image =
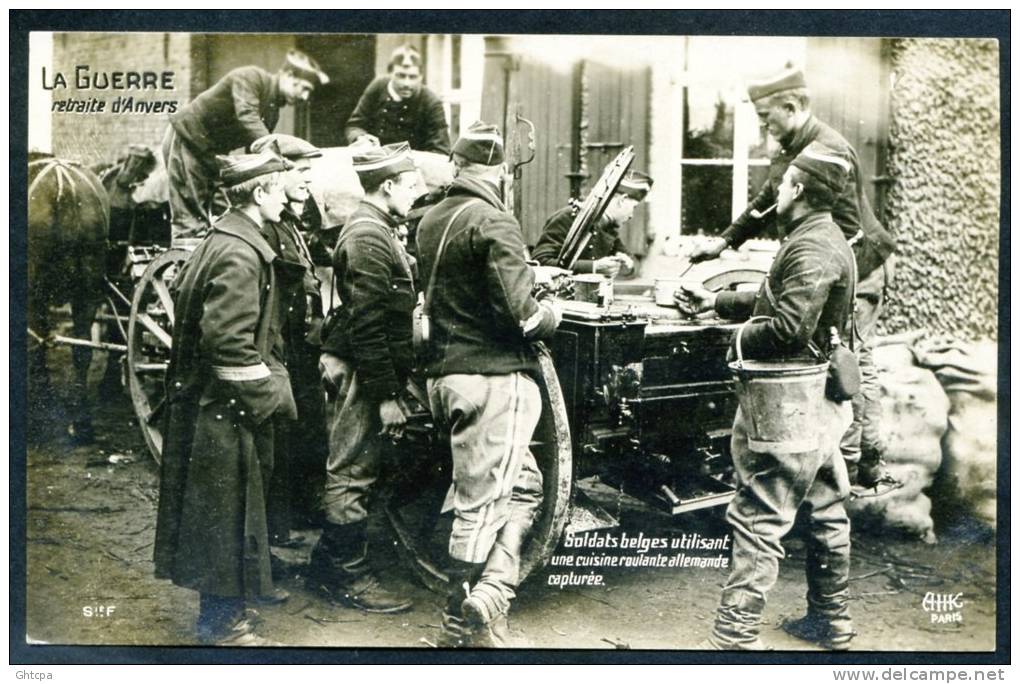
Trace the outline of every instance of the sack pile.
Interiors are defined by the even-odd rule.
[[[936,542],[932,517],[932,502],[923,490],[930,487],[943,459],[941,441],[947,429],[950,403],[934,373],[914,365],[914,356],[906,343],[876,347],[874,355],[882,387],[882,431],[887,445],[886,460],[890,474],[904,484],[902,488],[879,497],[851,500],[848,511],[855,524],[872,529],[884,529],[915,536],[929,543]]]
[[[997,348],[993,342],[967,343],[941,338],[915,348],[917,365],[932,370],[947,394],[950,404],[947,433],[943,442],[944,465],[936,487],[939,505],[946,508],[946,523],[951,524],[962,516],[969,516],[994,530],[996,520],[997,410]]]

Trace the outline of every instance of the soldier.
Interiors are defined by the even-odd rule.
[[[849,404],[822,398],[816,432],[803,438],[817,440],[817,449],[786,454],[782,449],[768,450],[749,440],[748,417],[739,408],[734,421],[731,449],[739,486],[725,514],[733,529],[732,570],[723,590],[708,648],[743,650],[765,649],[758,635],[767,594],[777,579],[779,562],[784,555],[781,539],[791,530],[800,509],[805,509],[809,532],[807,560],[808,614],[783,626],[791,634],[836,650],[847,650],[854,634],[849,612],[850,523],[843,503],[850,491],[844,459],[839,457],[839,442],[852,418]],[[744,358],[776,360],[803,359],[815,364],[810,345],[829,353],[834,329],[846,339],[849,315],[853,306],[854,256],[830,212],[844,190],[853,166],[839,151],[814,142],[801,151],[790,163],[777,190],[778,219],[786,237],[759,292],[724,292],[717,295],[699,287],[685,287],[677,293],[677,304],[685,313],[694,314],[714,308],[723,318],[763,317],[746,325],[741,344]],[[780,410],[788,413],[795,408],[796,397],[786,397]]]
[[[321,150],[306,141],[290,135],[274,134],[259,139],[251,146],[254,153],[269,148],[275,149],[295,167],[286,174],[285,191],[288,200],[278,222],[266,222],[264,235],[280,259],[297,265],[303,272],[302,288],[288,304],[283,329],[284,346],[298,412],[298,421],[280,421],[276,430],[276,463],[269,499],[270,540],[273,545],[292,546],[299,541],[290,537],[290,530],[301,522],[308,523],[314,518],[325,469],[327,451],[323,393],[318,370],[319,332],[324,315],[321,293],[321,286],[305,236],[308,231],[305,209],[310,202],[312,212],[318,212],[309,190],[312,159],[323,156]]]
[[[346,125],[345,134],[349,144],[375,146],[407,141],[412,149],[448,155],[450,150],[449,131],[442,102],[438,96],[423,84],[422,62],[420,54],[413,47],[405,45],[394,50],[388,64],[388,76],[378,77],[367,87]]]
[[[598,221],[587,246],[573,267],[574,273],[601,273],[615,278],[622,270],[625,274],[633,271],[634,263],[619,236],[619,232],[632,217],[636,206],[645,199],[653,184],[653,179],[644,173],[631,171],[623,178],[603,214]],[[557,258],[577,212],[572,204],[557,211],[546,222],[543,232],[532,253],[532,258],[544,266],[557,266]]]
[[[228,158],[221,179],[235,208],[219,219],[178,276],[171,361],[167,373],[168,415],[162,459],[154,560],[156,576],[201,592],[197,632],[201,642],[225,645],[266,645],[255,633],[252,614],[245,612],[245,601],[274,596],[266,519],[265,489],[273,468],[273,417],[296,418],[296,408],[282,354],[281,328],[283,303],[289,287],[298,285],[302,276],[280,261],[260,231],[267,222],[279,220],[285,201],[283,174],[288,164],[268,149],[260,154]]]
[[[216,171],[215,156],[243,148],[271,132],[278,123],[280,107],[307,100],[314,88],[329,82],[329,78],[309,56],[291,49],[277,74],[272,74],[254,65],[234,69],[172,116],[162,144],[162,150],[169,178],[172,237],[174,241],[202,237],[212,224]]]
[[[311,556],[310,579],[316,589],[325,593],[336,603],[370,612],[393,613],[411,609],[411,600],[383,587],[369,565],[367,546],[367,498],[379,474],[381,455],[380,437],[400,439],[407,421],[401,396],[409,381],[414,361],[411,339],[411,314],[416,300],[413,266],[396,236],[397,224],[407,213],[419,193],[418,173],[406,143],[357,151],[352,161],[366,195],[342,229],[333,258],[335,282],[342,304],[323,341],[320,368],[329,393],[330,430],[323,533]]]
[[[500,647],[508,644],[507,613],[518,583],[521,548],[542,499],[542,477],[528,446],[541,414],[541,396],[535,380],[539,365],[531,341],[552,337],[560,318],[551,304],[536,301],[531,294],[535,278],[526,263],[526,250],[518,224],[499,199],[498,190],[504,158],[503,140],[496,127],[477,122],[457,142],[452,152],[457,174],[446,198],[424,215],[416,238],[423,279],[436,269],[430,310],[433,337],[424,364],[431,410],[438,424],[449,430],[453,456],[453,484],[446,500],[455,512],[449,545],[450,564],[448,593],[439,639],[440,647]]]
[[[727,247],[737,248],[746,240],[761,231],[769,219],[769,209],[776,203],[778,186],[788,165],[813,140],[836,150],[852,162],[850,181],[832,209],[832,216],[853,248],[858,268],[857,306],[855,327],[859,340],[855,346],[862,374],[861,391],[853,400],[854,421],[843,441],[842,450],[854,481],[863,487],[870,488],[889,480],[882,461],[885,450],[879,431],[881,419],[880,388],[872,355],[872,339],[892,272],[892,255],[896,243],[874,216],[866,194],[858,155],[842,136],[810,113],[810,100],[802,71],[788,70],[774,78],[749,85],[748,92],[760,119],[772,137],[782,145],[781,152],[771,160],[768,179],[743,213],[718,237],[707,241],[692,253],[691,260],[696,262],[717,257]]]

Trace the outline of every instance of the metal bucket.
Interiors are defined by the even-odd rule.
[[[745,326],[756,318],[751,318],[737,333],[737,361],[729,364],[735,380],[738,401],[748,427],[749,448],[753,451],[772,453],[798,453],[815,451],[819,446],[821,418],[827,373],[828,362],[806,364],[802,362],[744,360],[742,354],[741,339]]]
[[[613,303],[613,280],[607,276],[600,274],[579,274],[572,277],[574,288],[574,300],[591,303],[604,307]]]

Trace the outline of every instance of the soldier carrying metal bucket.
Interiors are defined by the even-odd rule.
[[[850,162],[837,152],[813,142],[793,160],[778,189],[778,216],[786,237],[759,292],[711,293],[700,287],[685,286],[674,295],[680,309],[690,315],[714,308],[722,317],[736,319],[758,316],[738,332],[741,356],[752,360],[772,382],[791,389],[768,401],[755,401],[748,383],[738,383],[744,393],[734,421],[731,449],[739,488],[725,515],[733,528],[732,572],[724,588],[713,631],[705,647],[723,649],[756,650],[765,648],[758,635],[768,590],[775,584],[783,551],[781,540],[790,531],[800,508],[807,508],[809,542],[807,558],[808,608],[807,616],[783,625],[791,634],[835,650],[847,649],[854,634],[848,608],[848,576],[850,561],[850,523],[843,503],[850,491],[847,470],[839,449],[840,438],[853,418],[849,401],[835,399],[828,382],[816,383],[816,397],[803,392],[806,369],[819,368],[819,355],[829,358],[834,349],[832,329],[848,340],[854,289],[854,256],[829,210],[847,183]],[[785,419],[804,415],[816,417],[789,433]],[[744,364],[739,372],[749,374],[750,368]]]

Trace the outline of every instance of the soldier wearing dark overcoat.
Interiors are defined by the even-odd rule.
[[[281,108],[307,99],[316,87],[328,83],[329,79],[314,60],[293,49],[287,55],[279,71],[274,74],[255,66],[240,67],[229,72],[215,84],[170,117],[170,124],[163,139],[162,151],[168,174],[169,184],[172,238],[176,241],[203,236],[212,224],[214,195],[217,185],[216,155],[223,155],[239,149],[247,149],[256,140],[271,133],[278,122]]]
[[[259,154],[229,158],[221,177],[235,208],[223,216],[194,252],[175,281],[174,327],[171,357],[167,373],[167,401],[154,558],[156,576],[201,593],[197,632],[202,642],[235,645],[264,643],[254,633],[254,624],[245,603],[274,595],[266,519],[265,491],[273,468],[273,417],[296,417],[296,409],[282,350],[281,326],[288,293],[301,285],[301,275],[279,259],[260,231],[265,222],[279,219],[285,199],[282,175],[288,164],[269,150]]]
[[[281,260],[294,264],[303,272],[302,286],[287,304],[282,332],[288,368],[298,411],[298,421],[279,419],[276,431],[276,463],[269,501],[270,538],[273,545],[287,546],[299,544],[299,540],[291,537],[290,530],[316,521],[327,454],[324,398],[318,370],[319,334],[324,315],[320,281],[316,274],[312,254],[305,236],[315,230],[307,224],[306,203],[313,202],[309,188],[313,158],[322,157],[322,151],[306,141],[290,135],[274,134],[256,141],[252,146],[253,152],[268,148],[275,149],[294,166],[286,175],[285,190],[287,201],[279,221],[265,223],[263,234]]]

